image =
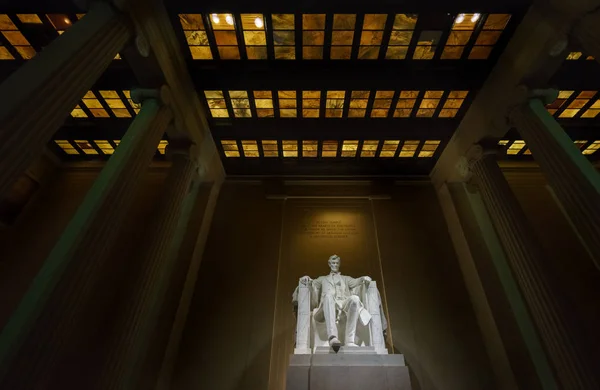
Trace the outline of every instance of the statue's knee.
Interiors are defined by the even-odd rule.
[[[350,295],[351,304],[356,305],[358,305],[360,302],[360,300],[358,296],[354,295],[352,295],[351,297]]]
[[[333,301],[335,297],[334,293],[328,292],[327,293],[326,292],[324,296],[325,298],[325,299]]]

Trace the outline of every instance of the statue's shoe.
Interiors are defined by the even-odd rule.
[[[338,338],[334,337],[329,340],[329,344],[331,347],[338,348],[341,346],[341,343]]]
[[[349,343],[345,344],[345,347],[359,347],[357,344],[353,343]]]

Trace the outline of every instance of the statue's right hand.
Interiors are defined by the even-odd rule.
[[[304,285],[308,285],[312,280],[309,276],[302,276],[304,277],[300,278],[300,283]]]

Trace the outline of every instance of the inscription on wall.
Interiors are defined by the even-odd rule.
[[[312,239],[345,239],[359,234],[358,227],[354,221],[344,221],[341,219],[328,220],[324,219],[316,219],[304,223],[302,227],[301,233],[306,236]]]

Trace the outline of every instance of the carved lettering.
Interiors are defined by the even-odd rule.
[[[314,220],[307,224],[303,225],[303,229],[301,233],[315,239],[325,238],[328,239],[342,239],[357,235],[359,234],[358,228],[354,222],[347,222],[340,220]]]

